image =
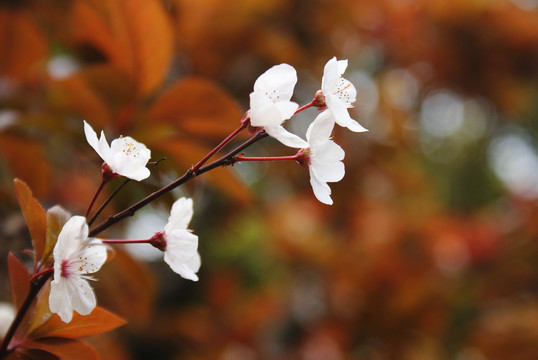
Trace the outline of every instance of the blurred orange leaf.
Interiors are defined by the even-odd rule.
[[[57,338],[48,338],[44,339],[41,339],[37,341],[26,341],[19,346],[20,350],[24,351],[26,349],[34,349],[41,350],[54,355],[61,360],[98,360],[99,356],[94,349],[82,342],[76,340]],[[35,358],[39,360],[39,357]]]
[[[22,304],[28,293],[30,284],[30,275],[27,269],[22,263],[14,254],[10,252],[8,256],[8,269],[13,301],[13,303],[16,309],[20,308]]]
[[[12,11],[0,10],[0,52],[2,55],[0,58],[0,75],[18,78],[24,75],[29,69],[33,65],[39,61],[45,56],[47,48],[43,34],[36,28],[32,21],[25,13]]]
[[[92,44],[104,52],[112,63],[126,71],[137,82],[137,92],[141,95],[147,95],[158,87],[164,79],[171,59],[173,48],[173,34],[170,21],[160,2],[156,0],[139,1],[135,0],[114,0],[112,1],[77,1],[74,6],[73,21],[76,29],[75,40],[79,42]]]
[[[22,211],[31,235],[34,254],[34,263],[37,264],[37,262],[41,260],[44,249],[46,237],[46,215],[45,211],[41,206],[38,201],[34,198],[30,189],[24,182],[18,179],[14,179],[14,184],[20,207]]]
[[[96,284],[96,292],[102,306],[111,309],[127,319],[131,327],[143,324],[149,320],[151,316],[151,310],[154,303],[155,291],[156,286],[155,281],[150,271],[146,268],[141,263],[134,260],[124,251],[119,247],[114,247],[116,258],[102,268],[99,273],[99,280]]]
[[[243,114],[236,101],[213,82],[201,78],[191,77],[177,82],[167,89],[154,104],[150,110],[149,115],[151,122],[164,122],[175,126],[185,132],[199,138],[204,137],[225,137],[240,125],[240,120]]]
[[[28,338],[27,334],[32,333],[36,329],[40,327],[46,322],[47,322],[52,315],[50,311],[49,305],[50,285],[46,284],[39,293],[37,297],[37,301],[34,302],[28,312],[32,316],[29,316],[27,322],[23,323],[20,329],[20,333],[25,334],[23,338]]]
[[[38,196],[44,195],[49,190],[50,184],[50,167],[48,163],[43,157],[43,145],[35,140],[11,133],[0,133],[0,158],[7,163],[8,167],[12,172],[13,176],[26,180],[33,190],[34,193]]]
[[[91,122],[95,126],[102,127],[108,122],[110,115],[107,108],[101,99],[89,85],[82,76],[78,75],[64,79],[58,81],[53,89],[57,91],[57,99],[60,105],[70,111],[75,111],[79,115]]]
[[[40,327],[32,332],[28,337],[32,339],[36,339],[50,337],[55,337],[73,339],[89,336],[110,331],[125,324],[125,320],[100,307],[96,307],[89,315],[85,316],[80,315],[74,312],[72,321],[68,323],[64,323],[57,315],[53,315],[49,320]]]

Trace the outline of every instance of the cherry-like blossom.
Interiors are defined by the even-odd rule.
[[[353,84],[342,76],[348,65],[348,60],[337,60],[335,56],[325,64],[322,80],[321,90],[325,105],[332,114],[335,122],[341,126],[346,127],[352,131],[357,132],[369,131],[363,127],[356,121],[351,118],[347,108],[352,108],[355,101],[357,93]]]
[[[189,198],[180,198],[174,202],[168,221],[162,233],[157,233],[153,238],[151,244],[164,252],[164,260],[171,268],[175,272],[184,278],[194,281],[198,281],[197,273],[201,265],[201,259],[197,250],[198,246],[198,237],[190,232],[192,231],[187,228],[193,215],[193,201]]]
[[[324,111],[318,115],[314,121],[309,127],[306,134],[309,147],[303,150],[303,158],[306,158],[310,176],[310,182],[315,195],[318,200],[325,204],[332,205],[331,190],[326,182],[339,182],[344,176],[345,172],[345,168],[342,161],[345,155],[344,150],[333,141],[329,139],[334,125],[334,121],[332,115],[329,111]]]
[[[51,284],[49,300],[49,306],[52,313],[57,313],[64,322],[70,322],[75,311],[82,315],[89,315],[96,306],[96,297],[88,281],[94,279],[89,275],[99,270],[106,260],[107,256],[106,246],[98,239],[88,238],[88,226],[84,217],[80,216],[74,216],[69,219],[60,232],[58,239],[53,251],[54,263],[54,278]]]
[[[290,119],[298,108],[298,104],[294,102],[290,101],[297,79],[297,75],[295,69],[291,66],[287,64],[280,64],[271,68],[258,77],[254,85],[254,90],[250,95],[250,106],[249,115],[251,125],[257,127],[263,127],[268,134],[287,146],[298,148],[302,148],[307,145],[305,141],[299,137],[287,131],[282,125],[284,121]]]
[[[87,141],[95,150],[114,174],[124,176],[133,180],[140,181],[145,179],[150,176],[150,172],[146,165],[151,156],[150,150],[143,144],[130,137],[121,137],[112,141],[110,147],[102,130],[99,140],[96,133],[88,123],[84,120],[84,129]]]

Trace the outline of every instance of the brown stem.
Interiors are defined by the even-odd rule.
[[[195,165],[191,168],[192,172],[197,173],[200,168],[218,151],[228,143],[238,134],[248,126],[248,122],[246,121],[242,121],[245,119],[246,115],[245,115],[242,120],[240,127],[239,127],[233,132],[229,135],[219,144],[212,150],[201,160]]]
[[[19,309],[4,338],[0,346],[0,359],[5,359],[7,356],[10,350],[8,347],[17,329],[21,323],[25,315],[28,310],[41,289],[45,284],[52,274],[52,272],[48,272],[41,276],[31,281],[30,288],[26,297],[24,301]]]
[[[259,140],[267,136],[267,134],[262,131],[251,138],[227,154],[211,163],[200,168],[196,173],[189,169],[185,174],[168,185],[158,190],[126,209],[116,214],[111,216],[92,229],[89,234],[91,238],[123,219],[134,215],[136,211],[165,194],[199,175],[218,167],[223,166],[232,165],[237,161],[234,157],[235,155]]]
[[[87,218],[88,217],[93,206],[98,196],[102,190],[104,186],[108,181],[106,180],[104,176],[103,176],[102,180],[89,205],[85,213],[85,217]]]

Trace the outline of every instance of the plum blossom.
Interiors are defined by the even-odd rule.
[[[302,148],[307,145],[305,141],[299,137],[287,131],[282,125],[284,121],[290,119],[298,108],[298,104],[294,102],[290,101],[297,79],[297,75],[295,69],[291,66],[287,64],[281,64],[272,67],[258,77],[254,85],[254,90],[250,95],[250,109],[249,113],[251,125],[257,127],[263,127],[268,134],[287,146],[298,148]]]
[[[197,250],[198,244],[198,237],[192,233],[187,228],[190,221],[193,215],[193,201],[189,198],[180,198],[174,202],[168,221],[164,228],[164,231],[156,234],[152,239],[151,244],[164,252],[164,260],[171,268],[175,272],[184,278],[194,281],[198,281],[197,273],[201,265],[201,259]]]
[[[121,137],[112,141],[110,147],[102,130],[99,140],[96,133],[88,123],[84,120],[84,129],[87,141],[95,150],[114,174],[124,176],[133,180],[140,181],[145,179],[150,176],[150,172],[146,165],[151,156],[150,150],[143,144],[138,142],[130,137]]]
[[[329,140],[334,124],[330,111],[324,111],[318,115],[316,119],[310,124],[306,135],[309,146],[303,150],[303,159],[305,159],[309,169],[311,186],[316,197],[319,201],[325,204],[332,205],[331,190],[326,182],[338,182],[344,177],[345,171],[344,165],[342,161],[345,155],[344,150],[333,141]]]
[[[89,315],[96,306],[96,297],[88,281],[94,279],[88,275],[99,270],[106,260],[107,256],[106,246],[98,239],[88,238],[88,226],[84,217],[80,216],[74,216],[69,219],[60,232],[58,239],[53,251],[54,263],[54,278],[51,284],[49,300],[49,308],[52,313],[57,313],[65,323],[71,322],[74,310],[82,315]]]
[[[342,76],[348,65],[348,60],[337,60],[335,56],[325,64],[322,80],[321,91],[323,96],[322,101],[333,116],[334,121],[341,126],[346,127],[352,131],[357,132],[361,132],[368,131],[357,122],[350,117],[347,109],[352,108],[355,101],[357,92],[353,84]]]

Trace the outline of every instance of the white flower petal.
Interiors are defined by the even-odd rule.
[[[324,68],[324,72],[323,72],[321,89],[323,94],[326,95],[331,93],[336,83],[340,79],[341,73],[339,75],[338,62],[336,57],[332,57],[326,64]]]
[[[193,203],[192,199],[183,197],[175,201],[172,207],[168,222],[164,229],[165,233],[170,233],[174,229],[187,229],[193,215]]]
[[[271,99],[264,94],[260,92],[252,92],[250,95],[250,109],[249,113],[250,119],[250,123],[254,126],[260,127],[275,126],[281,125],[285,120],[282,115],[279,109]]]
[[[189,259],[196,253],[198,246],[198,237],[187,230],[175,229],[170,233],[165,233],[166,240],[167,244],[166,246],[165,255],[177,261],[184,261]]]
[[[254,92],[259,92],[266,95],[268,97],[274,102],[283,101],[288,101],[291,99],[295,85],[297,81],[297,75],[295,69],[291,66],[287,64],[281,64],[272,67],[258,77],[254,85]]]
[[[275,126],[273,127],[265,127],[266,132],[272,137],[279,141],[283,144],[290,147],[295,148],[306,148],[309,146],[307,142],[298,136],[287,131],[284,127],[280,126]]]
[[[98,147],[97,152],[105,162],[111,166],[114,166],[113,162],[114,162],[111,151],[110,146],[109,146],[105,136],[104,131],[101,131],[101,135],[99,139]]]
[[[53,251],[53,255],[55,260],[55,266],[59,262],[55,259],[70,259],[76,257],[82,248],[82,243],[87,237],[89,232],[85,217],[79,216],[73,216],[64,226],[60,232],[57,243]]]
[[[74,311],[78,312],[81,315],[87,315],[91,313],[96,306],[96,298],[92,288],[86,280],[82,279],[76,279],[76,281],[71,281],[69,282],[72,307]]]
[[[99,141],[96,133],[91,126],[85,120],[84,123],[84,130],[87,141],[92,148],[101,156],[101,154],[99,146]]]
[[[314,156],[322,161],[340,161],[344,159],[345,153],[343,149],[337,144],[333,140],[328,140],[321,144]]]
[[[97,272],[102,266],[105,262],[107,258],[107,249],[105,245],[98,239],[88,239],[87,246],[81,251],[80,258],[82,259],[82,263],[79,270],[83,274],[88,274]]]
[[[311,148],[317,148],[318,144],[326,142],[330,138],[335,122],[334,117],[330,111],[326,110],[321,112],[311,124],[307,130],[306,136]]]
[[[319,201],[323,203],[332,206],[333,202],[330,196],[331,190],[327,183],[320,181],[316,174],[314,169],[310,166],[310,181],[314,194]]]
[[[338,60],[337,63],[337,69],[338,77],[341,77],[344,73],[347,68],[348,64],[348,60],[346,59],[344,60]]]
[[[332,112],[336,122],[341,126],[346,127],[350,130],[356,132],[363,132],[368,130],[363,127],[357,122],[350,117],[347,108],[346,104],[335,95],[328,94],[324,96],[326,101],[328,109]]]
[[[339,161],[328,162],[322,163],[312,161],[311,167],[316,171],[317,176],[320,181],[327,182],[336,182],[341,181],[345,174],[345,167],[343,163]]]
[[[298,108],[299,107],[297,103],[289,101],[280,101],[275,103],[275,107],[277,108],[280,113],[282,120],[286,120],[290,119]]]
[[[180,230],[176,230],[174,233],[175,240],[173,242],[168,235],[167,238],[167,246],[164,257],[164,261],[169,265],[174,272],[187,279],[197,281],[198,279],[195,274],[198,270],[200,266],[200,261],[192,258],[198,255],[197,250],[197,246],[198,240],[197,236],[192,234],[185,230],[183,230],[181,235],[179,234]]]
[[[168,263],[172,270],[184,278],[193,281],[198,281],[198,277],[196,274],[197,270],[193,270],[189,265],[190,265],[192,261],[187,263],[179,263],[169,262],[165,257],[165,261]]]
[[[67,281],[64,279],[60,279],[56,280],[56,275],[54,280],[51,282],[51,286],[49,298],[49,308],[52,313],[56,313],[60,316],[61,320],[67,323],[71,321],[72,317],[72,312],[71,297],[69,293]]]
[[[347,108],[352,108],[354,102],[355,104],[357,92],[355,86],[349,81],[345,79],[341,79],[338,85],[337,93],[334,94],[345,104]]]

